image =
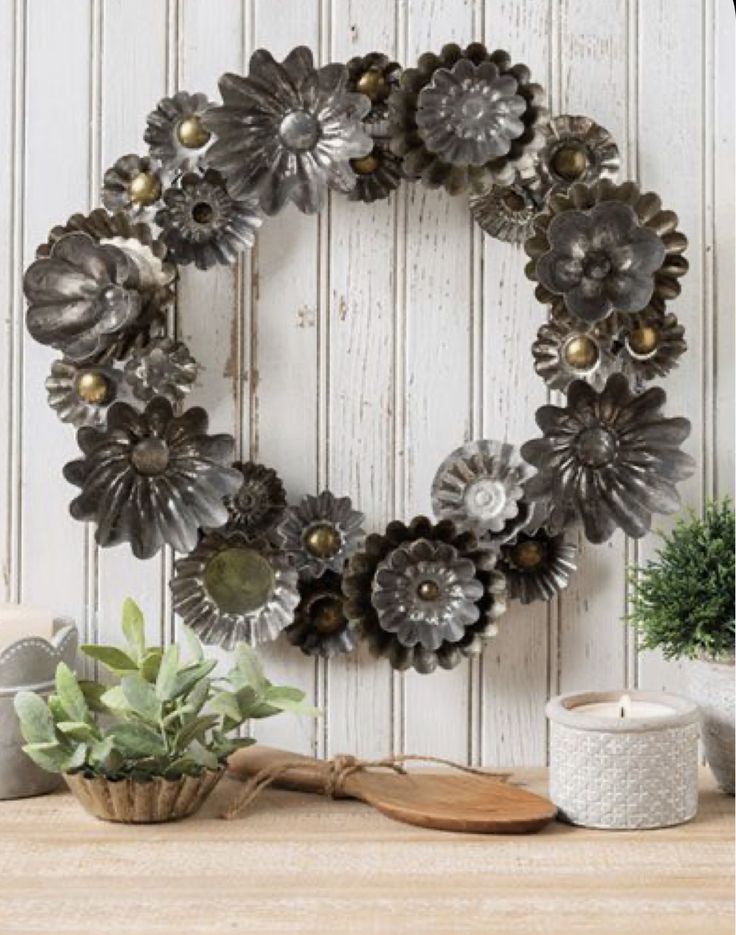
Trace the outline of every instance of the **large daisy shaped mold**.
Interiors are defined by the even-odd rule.
[[[538,470],[525,486],[525,496],[531,500],[542,500],[548,503],[550,528],[562,529],[572,519],[581,519],[586,537],[593,543],[606,542],[618,527],[633,538],[641,538],[651,529],[652,513],[670,514],[679,511],[681,501],[675,485],[692,474],[695,466],[693,458],[679,449],[690,432],[690,422],[684,418],[665,418],[661,413],[667,397],[658,386],[637,395],[631,389],[625,376],[619,373],[612,375],[600,393],[582,380],[575,381],[568,387],[567,407],[542,406],[535,416],[544,437],[526,442],[521,449],[522,456]]]
[[[267,50],[258,50],[251,56],[248,77],[225,74],[218,83],[224,104],[209,111],[203,117],[205,126],[217,136],[208,153],[208,163],[221,172],[233,197],[256,195],[265,213],[273,216],[291,200],[303,212],[313,214],[322,209],[328,188],[347,193],[355,186],[355,176],[349,160],[363,158],[370,153],[373,143],[362,122],[371,108],[369,97],[348,90],[348,71],[343,64],[331,64],[315,69],[311,50],[298,46],[279,64]]]

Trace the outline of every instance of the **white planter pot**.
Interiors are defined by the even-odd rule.
[[[716,778],[721,789],[727,793],[734,795],[734,738],[735,720],[734,665],[718,663],[707,660],[695,659],[686,661],[685,669],[687,674],[689,694],[698,705],[701,713],[701,731],[707,761]]]

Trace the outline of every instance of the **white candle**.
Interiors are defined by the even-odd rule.
[[[665,717],[672,714],[672,709],[666,705],[648,701],[633,699],[627,694],[623,694],[618,700],[603,702],[597,702],[578,705],[569,709],[571,713],[586,714],[602,718],[624,719],[637,718],[650,718]]]
[[[49,610],[31,605],[9,604],[0,604],[0,651],[19,640],[30,637],[39,637],[50,641],[54,634],[54,623],[56,616]]]

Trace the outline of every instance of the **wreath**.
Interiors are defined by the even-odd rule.
[[[184,91],[162,100],[146,120],[147,155],[124,154],[104,174],[103,207],[54,227],[24,275],[28,330],[36,340],[61,352],[46,382],[49,402],[62,420],[76,426],[80,456],[64,466],[64,476],[80,490],[69,509],[75,519],[96,524],[96,542],[104,548],[127,542],[136,556],[147,560],[166,545],[180,553],[171,583],[175,610],[208,643],[273,640],[282,633],[306,654],[326,656],[352,651],[361,637],[396,669],[451,668],[480,650],[509,601],[550,600],[567,584],[577,559],[569,531],[579,525],[590,542],[604,543],[618,527],[635,538],[649,531],[653,513],[674,513],[680,504],[675,484],[692,473],[694,461],[679,449],[690,430],[687,419],[664,417],[665,393],[645,383],[668,373],[685,350],[684,331],[665,305],[679,293],[687,243],[675,214],[631,181],[615,184],[620,156],[611,135],[587,116],[549,117],[527,67],[476,43],[425,54],[408,70],[378,53],[316,68],[308,48],[298,46],[280,64],[264,49],[253,54],[247,76],[225,74],[220,80],[221,103]],[[234,262],[264,220],[292,202],[303,213],[319,212],[330,189],[367,203],[388,197],[404,180],[468,196],[472,215],[488,236],[524,245],[537,299],[550,308],[531,348],[535,369],[550,389],[565,393],[564,404],[537,409],[540,436],[520,446],[480,439],[453,451],[438,469],[431,491],[436,523],[423,516],[365,536],[362,515],[347,498],[325,491],[291,506],[276,471],[254,462],[232,464],[234,439],[209,433],[206,411],[182,406],[199,370],[190,350],[167,331],[167,314],[175,302],[177,266],[192,264],[203,270]]]

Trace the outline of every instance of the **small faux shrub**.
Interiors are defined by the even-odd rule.
[[[734,508],[729,499],[708,503],[702,520],[692,512],[678,520],[672,532],[661,535],[663,542],[654,559],[642,567],[633,569],[632,580],[634,591],[632,611],[628,619],[638,628],[643,648],[661,648],[666,658],[701,656],[732,661],[734,649]]]
[[[122,627],[127,647],[83,645],[82,652],[101,663],[115,677],[112,685],[78,679],[66,664],[60,663],[56,671],[55,692],[46,700],[31,692],[19,692],[14,699],[26,745],[23,749],[41,768],[53,772],[79,772],[111,779],[163,777],[173,779],[220,767],[234,750],[254,743],[253,738],[236,736],[238,728],[248,719],[266,718],[287,711],[303,714],[318,713],[304,701],[304,693],[296,688],[272,685],[266,678],[254,651],[244,643],[234,649],[234,667],[223,680],[213,677],[216,661],[205,659],[200,641],[189,628],[183,630],[190,660],[184,662],[178,644],[164,649],[145,646],[143,616],[136,603],[129,599],[124,603]]]

